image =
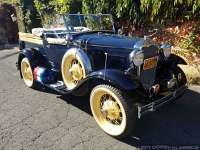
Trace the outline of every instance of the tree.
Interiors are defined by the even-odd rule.
[[[140,8],[146,17],[144,19],[152,22],[165,23],[166,20],[169,20],[174,21],[178,19],[191,19],[195,18],[199,16],[200,4],[200,0],[139,0],[141,1],[141,5]]]
[[[19,31],[24,32],[31,32],[31,30],[32,28],[41,26],[41,22],[40,17],[37,12],[34,6],[33,0],[0,0],[0,3],[8,3],[14,5],[17,13],[17,19],[19,30]]]
[[[139,23],[142,18],[141,17],[140,4],[140,0],[116,0],[116,11],[115,11],[117,15],[118,18],[124,18],[125,20],[129,20],[133,22],[135,24]]]
[[[41,19],[44,25],[54,14],[75,13],[79,12],[88,13],[110,13],[114,16],[115,20],[119,20],[122,22],[128,22],[135,25],[148,25],[153,23],[164,24],[168,22],[172,22],[178,20],[193,19],[197,19],[200,14],[200,0],[108,0],[49,0],[0,0],[0,2],[4,2],[13,3],[16,5],[19,23],[20,28],[25,31],[30,31],[34,27],[40,26]]]
[[[35,4],[37,10],[41,16],[43,15],[47,15],[48,13],[48,15],[52,13],[56,13],[61,14],[65,13],[69,11],[69,0],[34,0],[34,4]]]
[[[127,20],[133,24],[139,25],[144,24],[142,25],[147,25],[150,23],[165,23],[169,21],[174,21],[182,19],[193,19],[197,18],[200,14],[200,0],[109,0],[111,1],[105,0],[83,0],[82,3],[82,9],[84,13],[112,13],[114,16],[122,21]]]
[[[83,0],[82,3],[82,9],[83,13],[87,13],[85,14],[91,13],[95,13],[93,14],[100,13],[113,13],[114,15],[115,5],[115,0],[109,0],[111,1],[105,0]]]
[[[52,18],[56,14],[62,14],[69,13],[71,12],[76,13],[81,11],[82,4],[81,0],[34,0],[34,3],[36,8],[42,19],[43,23],[43,25],[48,24],[48,20]]]

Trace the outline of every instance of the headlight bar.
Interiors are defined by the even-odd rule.
[[[169,44],[163,44],[161,47],[163,51],[164,56],[167,58],[170,56],[171,52],[171,50],[172,46]]]
[[[134,61],[132,62],[137,66],[139,66],[143,64],[144,58],[144,54],[142,50],[134,50],[130,53],[129,57],[130,61]]]

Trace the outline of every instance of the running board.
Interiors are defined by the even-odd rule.
[[[69,93],[69,91],[63,82],[64,81],[57,81],[56,83],[50,84],[45,84],[43,85],[51,89],[56,91],[57,92],[61,94],[66,94],[68,91]]]
[[[156,110],[162,106],[173,101],[177,98],[182,95],[187,88],[187,86],[185,85],[181,87],[174,91],[170,94],[165,96],[164,97],[153,102],[146,105],[137,105],[138,111],[138,117],[139,119],[144,115],[150,112],[152,112]]]

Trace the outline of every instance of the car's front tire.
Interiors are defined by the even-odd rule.
[[[187,84],[187,78],[185,74],[181,68],[177,66],[174,71],[174,73],[179,82],[179,86],[181,86]]]
[[[107,85],[99,85],[95,87],[94,87],[92,91],[91,90],[90,101],[90,105],[92,113],[98,125],[108,134],[114,137],[118,138],[122,138],[130,134],[133,130],[134,129],[137,117],[137,112],[134,106],[130,101],[130,99],[126,97],[124,93],[120,90],[114,87]]]
[[[20,68],[21,74],[25,84],[27,84],[25,85],[31,88],[34,88],[36,85],[36,83],[35,83],[33,74],[31,66],[29,61],[28,58],[24,57],[21,62],[21,64]]]

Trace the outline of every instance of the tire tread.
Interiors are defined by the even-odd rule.
[[[124,108],[126,114],[127,120],[127,125],[124,131],[121,135],[115,136],[113,137],[117,138],[121,138],[119,139],[126,137],[132,133],[134,129],[136,123],[137,117],[137,110],[133,103],[126,93],[110,85],[105,84],[101,84],[94,87],[93,91],[94,90],[98,88],[106,88],[113,92],[119,99],[121,102]]]

